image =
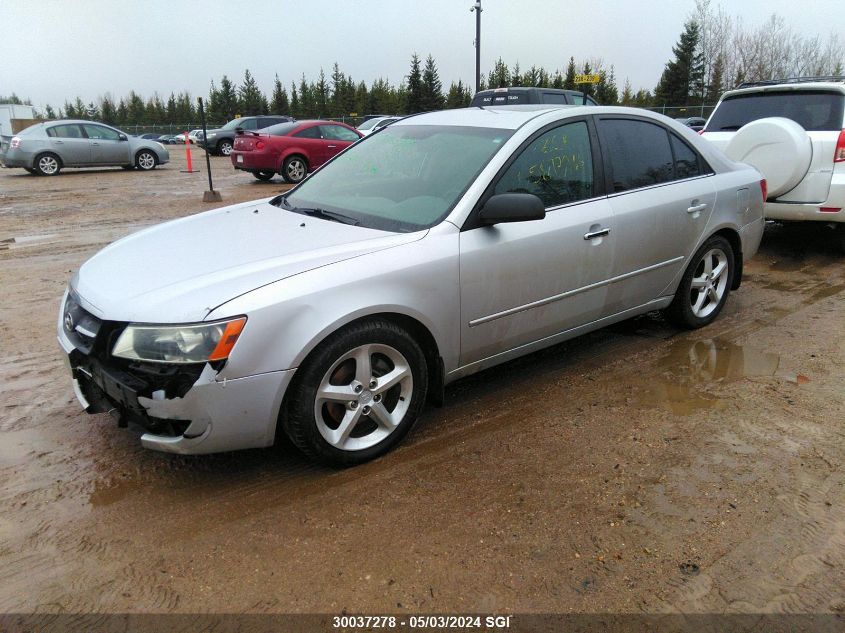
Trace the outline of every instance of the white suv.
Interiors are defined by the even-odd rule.
[[[768,196],[764,211],[767,218],[782,221],[819,221],[836,223],[842,246],[845,250],[845,77],[827,77],[778,80],[743,84],[723,95],[701,134],[721,149],[732,159],[752,164],[767,178]]]

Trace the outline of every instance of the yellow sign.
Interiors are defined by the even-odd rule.
[[[358,115],[358,113],[356,112],[350,112],[349,115],[351,117],[357,117]]]
[[[575,76],[575,80],[574,80],[576,84],[595,84],[600,82],[600,74],[590,74],[588,75],[580,74]]]

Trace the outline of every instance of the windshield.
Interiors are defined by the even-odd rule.
[[[374,127],[382,118],[372,118],[359,125],[357,129],[362,130],[368,130]]]
[[[284,122],[286,123],[281,123],[270,126],[264,129],[263,132],[274,136],[282,136],[286,135],[301,124],[294,122]]]
[[[238,118],[229,122],[220,129],[227,130],[234,129],[243,125],[244,119]]]
[[[749,122],[768,117],[784,117],[799,123],[806,131],[840,131],[843,125],[843,107],[845,96],[840,93],[813,91],[779,91],[773,92],[742,94],[725,98],[715,111],[707,125],[705,132],[736,131]]]
[[[285,198],[286,205],[302,209],[320,209],[352,218],[361,226],[391,231],[409,232],[431,227],[443,219],[512,132],[500,129],[452,126],[394,125],[354,145],[322,169],[316,172]]]

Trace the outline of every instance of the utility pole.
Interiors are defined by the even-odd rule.
[[[481,35],[481,14],[482,10],[481,5],[481,0],[476,0],[475,4],[470,8],[470,12],[476,12],[476,37],[474,43],[476,51],[476,76],[475,89],[477,93],[480,88],[480,57]]]

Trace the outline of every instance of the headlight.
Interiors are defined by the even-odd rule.
[[[227,359],[246,322],[246,317],[239,317],[234,319],[210,323],[202,323],[173,326],[129,325],[120,336],[112,351],[113,356],[127,359],[166,363],[196,363]]]

